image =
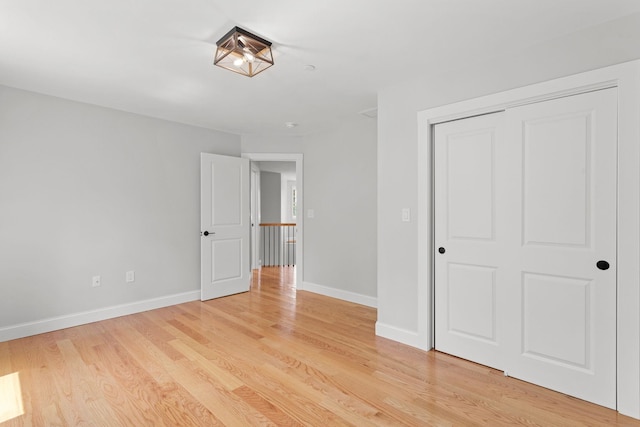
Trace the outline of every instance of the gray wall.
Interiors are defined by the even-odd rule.
[[[240,138],[234,135],[183,125],[0,86],[0,288],[0,327],[200,289],[199,222],[199,153],[206,152],[239,156]],[[102,287],[91,288],[92,275],[102,275]],[[125,283],[126,270],[136,270],[135,283]]]
[[[392,328],[410,333],[418,331],[418,308],[423,302],[418,301],[418,264],[430,261],[417,259],[418,238],[417,213],[418,195],[417,191],[418,173],[417,155],[418,149],[417,112],[430,108],[601,67],[640,58],[640,13],[632,16],[531,47],[508,56],[491,58],[479,63],[472,63],[464,70],[452,70],[445,75],[426,76],[418,81],[404,82],[379,92],[378,103],[378,246],[378,321]],[[401,208],[410,207],[413,213],[411,222],[401,222]]]
[[[314,209],[315,219],[305,218],[305,241],[304,252],[305,262],[304,281],[367,296],[376,297],[375,275],[376,257],[376,126],[374,120],[363,118],[326,133],[307,137],[304,164],[304,210]]]
[[[281,223],[281,174],[272,172],[261,171],[260,177],[261,217],[261,223]]]
[[[304,214],[304,274],[303,281],[327,287],[371,297],[376,297],[376,121],[357,116],[336,129],[305,137],[273,138],[254,136],[242,136],[242,151],[246,153],[304,153],[304,175],[302,193],[305,211],[298,214]],[[307,209],[315,210],[315,218],[306,218]]]

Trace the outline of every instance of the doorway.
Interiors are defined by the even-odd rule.
[[[295,287],[301,287],[303,278],[303,243],[304,239],[303,208],[303,155],[298,153],[244,153],[241,157],[249,159],[252,163],[251,169],[252,241],[252,265],[254,269],[271,264],[286,265],[295,264]],[[280,246],[274,249],[263,245],[262,235],[267,228],[274,230],[269,231],[275,234]],[[268,194],[262,194],[262,188],[269,188],[266,181],[271,181],[272,194],[276,195],[270,198]],[[266,256],[270,257],[267,263]]]

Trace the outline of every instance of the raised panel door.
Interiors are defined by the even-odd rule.
[[[436,313],[435,347],[440,351],[466,358],[491,367],[502,368],[502,361],[499,299],[502,295],[501,283],[504,246],[500,241],[504,239],[499,217],[496,210],[496,198],[502,198],[500,184],[504,178],[502,160],[496,157],[504,142],[502,136],[502,112],[464,120],[440,124],[435,127],[435,154],[434,175],[436,252],[435,257],[435,295]]]

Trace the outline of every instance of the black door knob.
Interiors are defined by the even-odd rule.
[[[444,254],[446,252],[444,247],[439,247],[438,251],[440,254]]]
[[[605,270],[609,269],[610,265],[607,261],[601,260],[596,263],[597,268],[601,270]]]
[[[204,231],[203,235],[206,236],[208,236],[210,233],[208,231]]]

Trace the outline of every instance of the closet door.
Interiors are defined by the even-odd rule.
[[[508,375],[611,408],[616,408],[616,316],[617,96],[613,88],[508,109],[504,112],[436,125],[434,130],[435,304],[435,349],[505,371]]]
[[[504,296],[505,278],[503,272],[504,261],[507,254],[504,210],[498,207],[505,198],[503,187],[507,179],[505,175],[505,159],[499,154],[505,149],[502,129],[503,112],[435,125],[434,165],[435,229],[435,349],[499,369],[503,369],[503,344],[501,300]]]
[[[512,376],[612,408],[616,407],[616,230],[617,96],[614,88],[508,109],[505,119],[511,169],[506,211],[516,219],[506,224],[515,227],[508,231],[511,258],[507,276],[506,298],[508,302],[503,311],[507,348],[505,371]]]

